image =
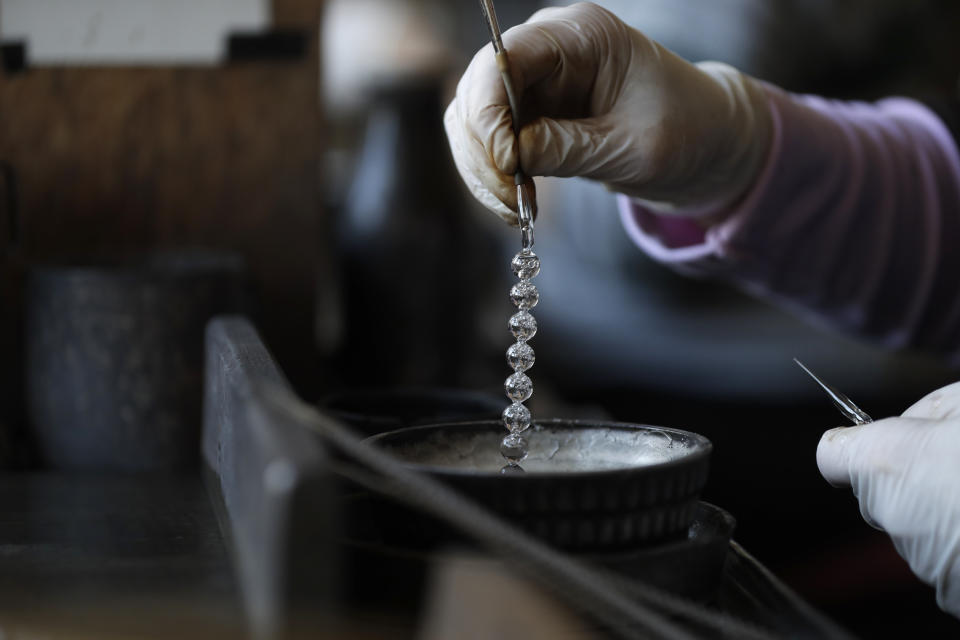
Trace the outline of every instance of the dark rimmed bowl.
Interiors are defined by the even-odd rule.
[[[562,548],[573,550],[599,550],[632,548],[681,536],[687,531],[696,514],[698,499],[707,477],[711,443],[699,434],[668,428],[613,422],[553,419],[539,420],[525,435],[530,443],[530,455],[523,463],[526,473],[500,473],[503,464],[498,445],[505,433],[501,422],[495,420],[410,427],[381,434],[367,440],[420,470],[440,480],[540,538]],[[402,519],[397,523],[386,517],[377,520],[401,537],[426,539],[436,535],[420,520]]]

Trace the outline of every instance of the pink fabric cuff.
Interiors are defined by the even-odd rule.
[[[622,222],[629,237],[649,255],[658,261],[678,263],[724,255],[725,240],[736,230],[738,214],[743,216],[755,206],[760,194],[768,190],[772,177],[775,160],[780,155],[782,146],[782,118],[771,97],[771,116],[772,126],[770,147],[765,161],[757,180],[743,197],[734,203],[721,205],[704,205],[689,209],[677,209],[668,214],[663,214],[645,206],[643,201],[618,194],[618,206]],[[708,228],[701,220],[714,220],[714,224]]]
[[[914,346],[953,355],[960,363],[960,293],[956,276],[960,271],[960,154],[949,130],[933,112],[916,101],[893,97],[874,103],[834,101],[814,96],[789,94],[765,84],[772,117],[772,138],[769,154],[755,184],[733,206],[685,212],[698,218],[659,213],[621,195],[618,206],[628,235],[653,258],[689,273],[722,276],[750,291],[825,324],[873,338],[890,347]]]

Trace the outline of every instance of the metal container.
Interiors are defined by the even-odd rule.
[[[561,548],[573,550],[627,549],[683,536],[696,515],[699,495],[706,481],[712,444],[701,435],[675,429],[622,423],[552,419],[539,421],[525,435],[530,443],[530,454],[523,464],[526,473],[500,473],[503,463],[498,447],[505,430],[499,421],[442,424],[407,428],[375,436],[367,440],[442,481],[533,534]],[[445,534],[423,519],[377,517],[378,525],[405,539],[433,540]]]
[[[156,254],[131,262],[35,267],[28,275],[26,309],[26,380],[29,423],[46,466],[62,469],[136,471],[191,467],[199,461],[204,326],[216,314],[241,311],[244,305],[241,260],[231,254],[192,252]]]

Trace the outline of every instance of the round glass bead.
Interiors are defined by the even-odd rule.
[[[509,347],[507,351],[507,360],[509,365],[517,372],[522,372],[531,368],[535,362],[535,357],[534,350],[525,342],[517,342]]]
[[[526,429],[530,426],[531,416],[530,410],[522,404],[515,402],[507,407],[502,414],[502,418],[505,426],[513,433],[518,433]]]
[[[533,389],[532,381],[527,375],[521,372],[516,372],[507,378],[504,385],[506,395],[514,402],[523,402],[531,397]]]
[[[526,249],[515,255],[511,262],[511,267],[515,275],[524,280],[532,278],[538,275],[540,270],[540,261],[537,255],[533,251]]]
[[[510,297],[514,305],[523,310],[528,310],[536,306],[539,301],[539,293],[536,286],[527,281],[521,281],[511,287]]]
[[[524,460],[528,454],[528,442],[524,437],[516,433],[512,433],[504,437],[500,445],[500,451],[503,457],[512,463],[518,463]]]
[[[524,310],[514,314],[509,320],[508,325],[513,336],[519,340],[528,340],[536,334],[537,328],[537,322],[533,315]]]

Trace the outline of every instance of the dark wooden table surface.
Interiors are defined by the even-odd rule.
[[[227,542],[223,537],[211,498],[199,474],[161,474],[113,475],[43,473],[0,473],[0,637],[89,638],[234,638],[248,635],[241,596]],[[821,617],[792,594],[735,544],[730,550],[717,605],[721,610],[792,637],[824,637]],[[378,637],[357,627],[356,618],[335,637]],[[404,635],[412,635],[417,622],[411,617]]]
[[[45,473],[7,473],[0,475],[0,636],[16,637],[41,629],[44,637],[94,637],[239,637],[243,628],[242,605],[229,554],[200,474],[96,475]]]

